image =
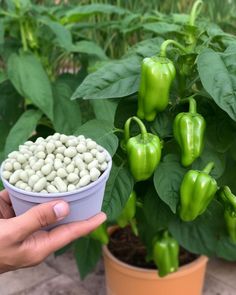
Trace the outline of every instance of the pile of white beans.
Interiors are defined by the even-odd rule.
[[[67,192],[79,189],[98,179],[103,172],[107,169],[110,158],[104,148],[99,145],[90,138],[86,138],[82,135],[78,136],[69,136],[62,134],[56,133],[46,138],[39,137],[35,142],[29,141],[19,146],[19,150],[10,153],[4,163],[2,171],[2,177],[17,188],[30,192],[45,193],[50,193]]]

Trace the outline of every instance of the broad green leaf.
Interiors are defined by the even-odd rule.
[[[70,98],[73,92],[73,91],[68,83],[59,80],[55,84],[53,88],[54,96],[54,116],[53,123],[54,127],[57,132],[67,134],[69,135],[74,133],[78,128],[81,124],[81,112],[79,104],[77,101],[71,101]]]
[[[192,165],[192,169],[199,170],[203,170],[206,165],[210,162],[214,162],[214,168],[211,173],[212,176],[217,179],[224,173],[226,161],[226,155],[222,153],[217,152],[215,149],[207,145],[206,145],[200,157],[195,160]]]
[[[114,155],[118,147],[118,139],[114,134],[114,127],[112,123],[108,121],[102,120],[98,120],[94,119],[89,121],[78,128],[74,134],[77,135],[83,134],[86,138],[87,137],[91,138],[106,149],[111,155],[112,156]]]
[[[160,47],[164,40],[164,39],[160,37],[156,37],[156,38],[149,39],[142,41],[138,43],[130,49],[126,55],[128,56],[133,54],[134,53],[141,56],[142,58],[149,57],[155,55],[159,53]]]
[[[96,56],[101,59],[107,59],[107,57],[103,49],[98,45],[95,42],[83,40],[78,42],[74,45],[72,46],[71,51],[74,52],[82,53],[90,55],[92,55]]]
[[[202,84],[205,89],[212,97],[217,105],[226,112],[236,122],[236,79],[235,75],[236,69],[236,51],[232,52],[226,52],[222,54],[215,52],[211,49],[205,49],[199,54],[197,61],[198,70]]]
[[[95,267],[101,257],[102,251],[102,247],[100,242],[93,239],[88,236],[76,240],[75,245],[74,253],[78,269],[79,269],[81,279],[83,280]]]
[[[3,160],[4,156],[4,148],[6,140],[7,137],[10,130],[15,123],[18,119],[24,110],[24,102],[23,100],[9,81],[6,81],[0,84],[0,135],[1,133],[0,140],[0,162]]]
[[[114,61],[106,64],[95,72],[87,76],[80,86],[76,90],[71,99],[81,98],[86,99],[95,99],[114,98],[118,98],[130,95],[138,91],[140,76],[140,70],[141,62],[137,55],[129,58],[118,61]]]
[[[53,98],[51,86],[49,79],[40,62],[33,54],[29,53],[25,53],[21,52],[20,54],[12,54],[8,60],[7,66],[8,70],[8,76],[10,80],[19,93],[25,98],[29,99],[45,114],[51,119],[53,119]]]
[[[26,110],[21,116],[14,125],[10,131],[6,140],[5,148],[4,153],[5,151],[5,156],[12,151],[18,149],[19,145],[24,143],[32,134],[36,127],[38,122],[42,115],[41,111],[37,110]]]
[[[1,83],[7,80],[7,76],[5,72],[4,71],[0,69],[0,83]]]
[[[143,25],[143,28],[146,30],[154,32],[161,35],[169,33],[174,32],[180,33],[181,29],[181,26],[177,25],[177,24],[161,22],[156,22],[154,23],[148,23]]]
[[[158,166],[154,174],[154,185],[157,192],[162,201],[163,201],[169,206],[173,213],[176,213],[179,200],[179,191],[180,187],[183,177],[187,170],[181,166],[177,155],[170,154],[165,156],[162,162]]]
[[[155,134],[156,134],[161,137],[159,138],[164,138],[172,136],[173,132],[173,124],[174,118],[172,113],[168,111],[163,111],[165,112],[158,113],[156,118],[154,122],[152,123],[151,127],[151,131]]]
[[[64,26],[57,22],[51,20],[45,17],[43,18],[41,18],[40,21],[44,24],[52,31],[55,36],[56,43],[62,48],[66,49],[67,51],[71,51],[73,47],[72,40],[71,32]]]
[[[127,119],[132,116],[135,116],[137,112],[137,97],[136,95],[133,97],[131,97],[124,99],[121,100],[118,105],[115,116],[115,127],[123,129],[124,127],[124,125]],[[94,99],[93,101],[95,101]]]
[[[107,121],[114,123],[115,115],[118,104],[119,101],[117,100],[108,99],[105,99],[101,100],[91,100],[90,103],[92,104],[95,115],[98,120],[103,120],[104,118],[104,116]]]
[[[134,184],[134,180],[129,171],[124,165],[117,166],[113,163],[112,169],[107,183],[104,197],[102,209],[107,215],[109,221],[114,221],[119,216],[133,189]]]
[[[4,24],[4,23],[1,19],[0,21],[0,45],[4,44],[4,29],[5,31]]]
[[[213,200],[213,201],[210,205],[205,212],[192,222],[183,222],[177,217],[170,222],[169,228],[173,236],[175,237],[182,247],[193,253],[203,254],[211,256],[216,255],[217,247],[219,247],[219,241],[221,234],[224,230],[223,213],[222,206],[217,201]],[[227,255],[225,252],[225,256]]]
[[[85,5],[75,6],[77,7],[71,9],[66,12],[65,16],[62,20],[63,23],[72,22],[77,22],[81,20],[82,18],[87,17],[94,14],[115,14],[122,15],[128,12],[127,11],[127,10],[108,4],[104,4],[94,3],[96,4]]]

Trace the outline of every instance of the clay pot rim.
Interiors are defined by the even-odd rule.
[[[185,275],[190,272],[193,272],[204,264],[208,263],[208,257],[203,255],[202,255],[193,261],[187,264],[180,267],[178,271],[167,276],[163,278],[159,277],[156,270],[148,269],[143,268],[130,265],[124,262],[123,262],[114,256],[109,250],[107,245],[103,245],[103,255],[104,255],[114,263],[117,269],[121,272],[125,273],[129,273],[129,275],[133,275],[134,277],[138,277],[142,278],[146,277],[148,279],[152,279],[167,280],[176,279]],[[109,234],[110,234],[116,230],[119,227],[116,226],[109,228]]]

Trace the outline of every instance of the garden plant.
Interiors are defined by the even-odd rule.
[[[40,136],[45,137],[56,132],[72,135],[82,135],[91,138],[109,151],[113,158],[113,165],[104,196],[103,210],[108,216],[107,222],[90,235],[80,239],[57,253],[62,253],[68,248],[73,248],[81,277],[85,277],[95,266],[101,256],[103,244],[108,244],[107,226],[119,224],[121,228],[132,229],[128,234],[139,240],[144,246],[145,263],[158,266],[161,277],[177,270],[179,254],[184,249],[196,255],[218,256],[231,261],[236,260],[235,230],[235,200],[236,142],[234,136],[236,132],[236,37],[199,14],[205,5],[200,1],[195,2],[189,14],[178,13],[168,14],[152,11],[144,16],[142,26],[132,25],[136,14],[125,7],[104,3],[78,5],[74,4],[48,7],[21,0],[9,0],[0,5],[0,120],[1,139],[0,146],[1,160],[29,138],[33,140]],[[113,45],[113,34],[108,41],[106,32],[109,28],[117,36],[117,31],[124,37],[121,48]],[[97,21],[98,25],[97,40],[94,36]],[[167,260],[173,261],[168,266]]]

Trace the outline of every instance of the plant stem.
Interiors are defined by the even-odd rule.
[[[203,172],[206,172],[204,173],[209,174],[214,167],[214,162],[210,162],[210,164],[209,162],[203,170]]]
[[[185,53],[187,53],[188,52],[186,48],[182,45],[176,41],[169,39],[165,41],[161,44],[160,51],[160,56],[162,57],[166,57],[166,55],[167,47],[171,44],[178,48]]]
[[[25,31],[24,24],[22,20],[20,20],[20,27],[21,39],[23,47],[23,50],[26,51],[28,50],[27,39],[26,41]]]
[[[130,137],[130,124],[132,120],[136,121],[136,122],[139,126],[141,133],[142,138],[145,139],[146,135],[147,135],[147,131],[145,125],[143,123],[138,117],[134,116],[132,117],[131,117],[126,121],[124,129],[124,136],[125,142],[126,144]]]
[[[190,15],[189,24],[190,26],[194,26],[195,25],[195,21],[200,12],[202,8],[203,2],[202,0],[197,0],[194,4],[191,11]]]

